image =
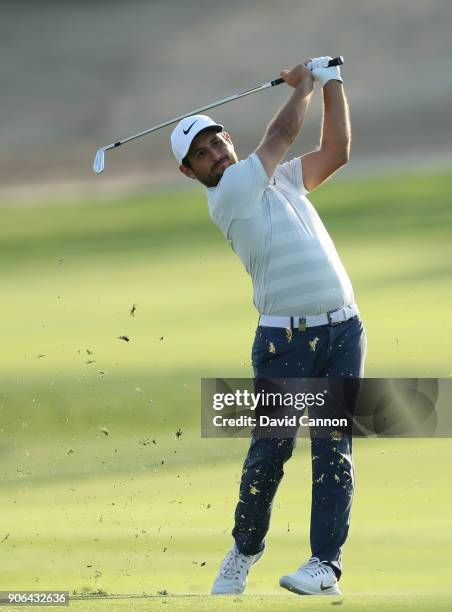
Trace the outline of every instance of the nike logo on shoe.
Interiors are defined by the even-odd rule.
[[[323,580],[320,585],[321,592],[322,591],[324,591],[332,588],[333,585],[327,586],[325,587],[323,584]]]
[[[184,136],[185,135],[187,135],[193,126],[197,121],[196,119],[188,128],[187,130],[183,129]]]

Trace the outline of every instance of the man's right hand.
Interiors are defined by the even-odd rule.
[[[311,72],[305,64],[298,64],[288,71],[283,69],[280,73],[280,77],[289,85],[294,88],[298,88],[301,84],[305,85],[307,90],[310,91],[313,86],[313,77]]]

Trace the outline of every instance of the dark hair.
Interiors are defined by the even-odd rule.
[[[192,168],[187,156],[183,158],[182,163],[182,164],[190,169],[192,169]]]

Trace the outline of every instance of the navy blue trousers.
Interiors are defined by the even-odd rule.
[[[292,330],[291,336],[285,329],[259,326],[256,331],[252,352],[252,361],[255,377],[272,379],[295,378],[349,377],[362,378],[364,373],[364,364],[367,342],[364,328],[359,316],[342,323],[309,328],[304,331]],[[310,539],[311,553],[322,561],[328,561],[339,579],[342,572],[342,548],[348,534],[355,476],[352,455],[352,437],[344,434],[340,440],[325,438],[311,438],[312,486]],[[239,501],[236,507],[234,528],[232,534],[240,551],[248,555],[255,554],[265,548],[265,537],[269,529],[273,500],[284,473],[283,465],[291,457],[297,438],[261,438],[253,436],[243,468],[241,480]]]

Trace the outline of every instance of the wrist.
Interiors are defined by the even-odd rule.
[[[328,89],[339,88],[343,86],[343,82],[341,78],[340,79],[336,78],[334,78],[325,82],[324,86],[323,84],[323,89],[327,88]]]
[[[310,79],[301,81],[299,85],[295,88],[295,92],[302,97],[305,97],[311,94],[313,90],[313,82],[312,78]]]

